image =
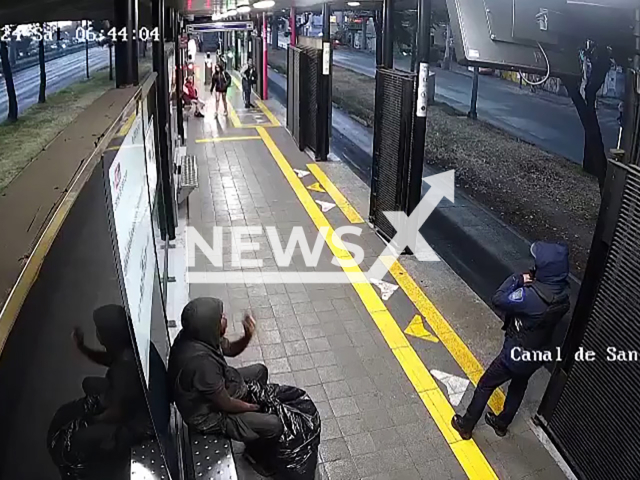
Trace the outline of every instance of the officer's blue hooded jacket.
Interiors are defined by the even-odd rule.
[[[519,346],[521,350],[542,351],[549,348],[549,343],[555,327],[570,308],[568,279],[569,273],[569,265],[568,246],[557,243],[535,242],[530,249],[535,261],[534,282],[525,284],[522,273],[513,275],[506,280],[494,294],[492,301],[497,310],[504,314],[506,334],[502,354],[507,365],[515,371],[534,369],[540,366],[539,362],[533,366],[531,362],[515,361],[512,357],[512,349]]]

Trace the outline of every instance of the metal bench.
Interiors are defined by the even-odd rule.
[[[170,476],[168,475],[162,455],[160,447],[155,440],[149,440],[141,445],[134,447],[131,452],[131,480],[169,480]]]
[[[186,436],[189,448],[187,451],[190,461],[187,478],[195,480],[237,480],[238,478],[230,440],[217,435],[204,435],[197,433],[189,432]]]
[[[179,162],[177,166],[178,179],[177,192],[178,205],[179,204],[183,203],[190,193],[198,187],[197,159],[194,155],[184,155],[179,157]]]

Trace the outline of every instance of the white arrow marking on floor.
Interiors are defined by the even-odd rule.
[[[297,175],[299,178],[303,178],[311,173],[308,171],[296,169],[294,169],[294,171]]]
[[[334,203],[326,202],[318,200],[316,200],[316,204],[317,202],[321,207],[323,213],[325,213],[329,211],[336,206]]]
[[[388,300],[391,296],[399,287],[398,285],[395,285],[382,280],[370,279],[370,281],[380,289],[381,293],[381,297],[383,301]]]
[[[432,375],[446,386],[448,395],[453,406],[458,406],[462,399],[470,382],[468,379],[460,377],[437,370],[431,370]]]

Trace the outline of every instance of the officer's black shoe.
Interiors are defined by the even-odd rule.
[[[503,437],[507,434],[508,428],[500,424],[497,416],[491,412],[487,412],[485,415],[485,420],[488,425],[493,428],[495,432],[499,437]]]
[[[452,427],[458,432],[460,436],[463,440],[467,440],[471,439],[472,435],[472,431],[465,430],[462,426],[462,416],[455,414],[452,419],[451,422]]]

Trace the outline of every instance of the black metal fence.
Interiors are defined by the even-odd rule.
[[[592,480],[607,478],[627,479],[638,478],[640,470],[640,438],[637,433],[640,428],[640,416],[637,411],[637,386],[640,381],[640,363],[624,356],[618,357],[619,352],[637,351],[640,343],[640,305],[637,294],[639,286],[637,272],[640,267],[640,229],[640,166],[610,162],[608,168],[608,180],[588,264],[577,304],[562,352],[562,358],[553,374],[536,418],[542,425],[579,478]]]
[[[301,53],[299,49],[289,47],[288,51],[287,60],[287,128],[291,133],[295,141],[301,150],[305,148],[301,133],[300,122],[300,112],[305,110],[301,106],[301,90],[300,71]]]
[[[331,104],[330,87],[327,93],[323,94],[322,51],[311,47],[295,47],[289,46],[288,52],[287,77],[287,127],[301,150],[308,148],[316,154],[316,158],[325,160],[328,153],[328,133],[330,129],[321,127],[330,125],[330,115],[326,119],[320,107],[322,101]]]
[[[263,99],[263,59],[263,39],[258,36],[252,36],[252,56],[255,67],[258,74],[258,78],[257,82],[255,86],[255,92],[260,99]]]
[[[383,213],[385,211],[407,211],[407,201],[409,186],[415,95],[414,96],[416,75],[393,70],[380,68],[377,70],[374,138],[370,206],[370,220],[380,235],[390,240],[395,234],[395,230]]]

